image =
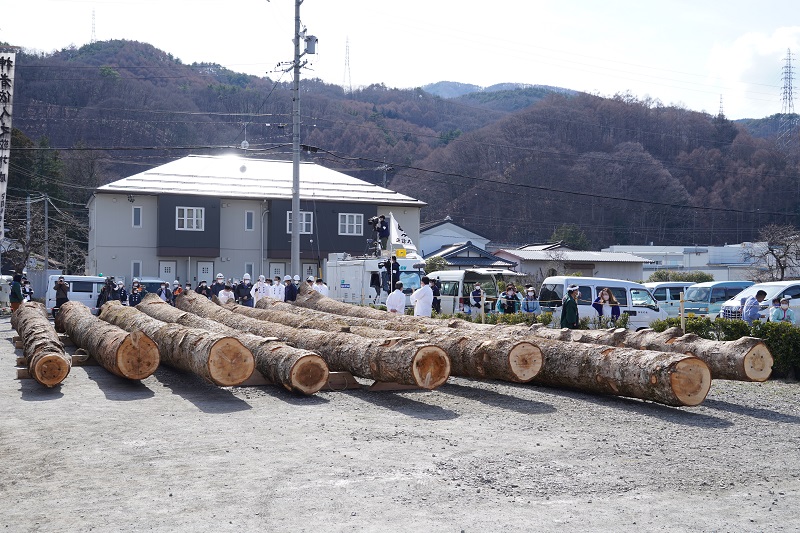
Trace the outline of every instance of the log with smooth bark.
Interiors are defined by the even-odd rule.
[[[545,356],[542,370],[531,383],[643,399],[674,406],[697,406],[704,400],[710,388],[711,375],[707,365],[696,357],[681,354],[613,347],[594,344],[542,340],[541,348]]]
[[[694,334],[684,334],[682,329],[677,327],[670,328],[660,333],[648,328],[635,332],[623,328],[596,330],[557,330],[541,327],[531,328],[531,333],[537,337],[632,348],[694,355],[708,364],[713,379],[763,382],[770,376],[773,364],[773,357],[762,339],[751,337],[743,337],[734,341],[716,341],[702,338]]]
[[[321,357],[312,351],[295,348],[275,339],[256,335],[231,328],[220,323],[174,307],[153,294],[148,294],[136,308],[151,317],[164,322],[178,323],[185,326],[216,331],[236,338],[253,353],[257,370],[273,384],[280,384],[288,390],[308,395],[316,393],[327,384],[329,373],[327,365]]]
[[[450,375],[450,360],[444,350],[438,346],[411,338],[369,339],[346,333],[336,333],[312,329],[300,329],[273,322],[267,322],[236,314],[211,302],[207,299],[192,292],[176,298],[176,307],[256,335],[273,336],[296,347],[315,351],[323,357],[332,371],[347,371],[356,376],[381,381],[413,385],[431,390],[444,383]]]
[[[160,360],[157,344],[139,329],[129,332],[106,322],[93,315],[87,306],[77,301],[70,301],[60,307],[55,322],[57,330],[66,332],[76,345],[82,348],[97,361],[99,365],[115,375],[134,380],[144,379],[152,374],[157,369]]]
[[[23,354],[30,376],[42,385],[52,387],[62,382],[69,374],[72,364],[70,355],[65,353],[63,343],[59,340],[58,335],[53,326],[49,322],[46,309],[43,304],[36,302],[23,302],[11,317],[11,325],[17,331],[23,342]]]
[[[541,368],[543,355],[534,342],[517,337],[492,335],[461,329],[450,329],[442,325],[435,327],[422,324],[410,324],[408,329],[401,331],[389,331],[386,321],[337,315],[316,311],[297,315],[295,306],[282,307],[285,311],[278,310],[279,306],[273,305],[267,308],[252,308],[229,302],[224,307],[236,313],[260,320],[265,320],[296,328],[311,328],[332,332],[347,332],[370,338],[385,338],[398,335],[434,343],[445,350],[451,361],[451,375],[482,379],[497,379],[515,382],[527,382],[534,378]]]
[[[178,369],[194,373],[220,386],[232,386],[240,384],[249,378],[255,369],[254,359],[251,352],[236,339],[227,335],[155,320],[135,308],[121,305],[119,301],[109,301],[101,309],[100,318],[127,331],[141,330],[158,344],[161,362]]]

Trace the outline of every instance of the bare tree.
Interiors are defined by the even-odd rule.
[[[778,281],[797,276],[800,269],[800,231],[792,225],[784,225],[770,224],[759,231],[759,242],[743,254],[747,260],[752,261],[752,265],[749,272],[751,278],[757,281]]]

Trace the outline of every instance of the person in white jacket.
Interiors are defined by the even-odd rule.
[[[283,302],[285,294],[284,293],[285,287],[282,282],[280,276],[275,276],[272,287],[272,293],[271,297],[276,300]]]
[[[261,299],[265,297],[271,297],[272,293],[272,289],[271,284],[267,283],[264,275],[260,275],[257,282],[253,286],[250,292],[253,299],[253,304],[255,305]]]
[[[429,285],[430,281],[427,276],[423,276],[421,279],[422,286],[411,294],[410,298],[411,302],[414,306],[414,316],[423,316],[430,317],[432,312],[433,294],[431,287]]]
[[[405,295],[403,292],[403,284],[399,281],[395,283],[395,290],[387,297],[386,302],[387,311],[396,314],[404,314],[405,310],[405,304],[406,300]]]
[[[324,283],[322,278],[318,278],[312,288],[323,296],[329,296],[329,290],[328,286]]]

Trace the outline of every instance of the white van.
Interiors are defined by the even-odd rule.
[[[751,286],[743,290],[722,305],[721,316],[726,319],[742,319],[742,308],[744,301],[751,296],[754,296],[759,290],[763,290],[767,293],[765,298],[760,305],[761,315],[766,318],[768,309],[773,299],[777,297],[781,298],[786,297],[793,299],[800,298],[800,280],[793,280],[789,281],[781,281],[760,283]]]
[[[642,284],[649,289],[654,298],[662,309],[666,311],[669,317],[678,317],[680,313],[680,294],[682,291],[685,295],[689,287],[695,284],[692,282],[649,282]]]
[[[95,313],[97,300],[101,290],[105,283],[106,278],[97,276],[63,275],[64,281],[69,285],[68,298],[71,301],[79,301],[83,303]],[[51,274],[48,278],[48,284],[45,304],[49,313],[52,313],[52,310],[56,303],[56,298],[55,285],[60,276]]]
[[[629,314],[628,329],[637,330],[648,328],[651,322],[658,319],[667,319],[667,312],[661,309],[647,288],[641,284],[623,280],[605,278],[558,276],[547,277],[543,282],[539,295],[539,301],[543,312],[553,312],[553,322],[557,328],[560,321],[562,301],[567,289],[570,285],[578,285],[580,294],[578,301],[579,317],[597,317],[599,313],[591,306],[600,291],[604,288],[609,288],[620,305],[620,312]]]
[[[432,282],[438,279],[441,284],[440,290],[441,296],[441,308],[442,314],[453,314],[459,312],[470,313],[479,309],[470,306],[470,296],[476,283],[480,283],[485,296],[484,312],[488,313],[494,310],[498,295],[498,289],[497,285],[499,281],[515,281],[524,275],[507,269],[489,268],[477,268],[461,270],[441,270],[426,274]]]

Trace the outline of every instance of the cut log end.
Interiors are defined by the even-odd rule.
[[[298,359],[293,366],[290,373],[290,378],[292,390],[296,392],[308,395],[314,394],[320,390],[327,384],[329,376],[329,370],[327,365],[321,357],[315,354],[308,354]]]
[[[137,330],[129,334],[120,345],[117,351],[116,356],[117,367],[120,373],[126,378],[134,380],[141,380],[146,378],[155,372],[160,362],[160,358],[157,344],[149,337],[142,332]]]
[[[711,383],[711,373],[706,363],[699,359],[694,357],[689,357],[676,363],[670,375],[671,387],[675,395],[676,399],[686,406],[696,406],[703,402],[709,391]]]
[[[434,389],[445,383],[449,377],[451,370],[451,365],[450,360],[446,352],[441,347],[430,345],[426,345],[419,348],[415,354],[412,364],[412,372],[415,384],[422,388],[429,389]]]
[[[517,380],[524,383],[533,379],[540,372],[543,362],[543,355],[539,347],[529,342],[520,342],[513,347],[509,353],[509,366]]]
[[[750,380],[756,382],[762,382],[767,380],[771,374],[774,361],[772,356],[769,350],[764,343],[759,343],[752,347],[745,355],[743,359],[744,371],[745,376]]]
[[[236,339],[231,337],[225,337],[215,342],[209,353],[207,370],[212,381],[219,386],[234,386],[240,384],[250,377],[256,367],[253,354]]]
[[[52,387],[59,384],[66,378],[70,371],[71,367],[70,363],[63,357],[57,354],[38,357],[29,369],[33,378],[39,383],[48,387]]]

